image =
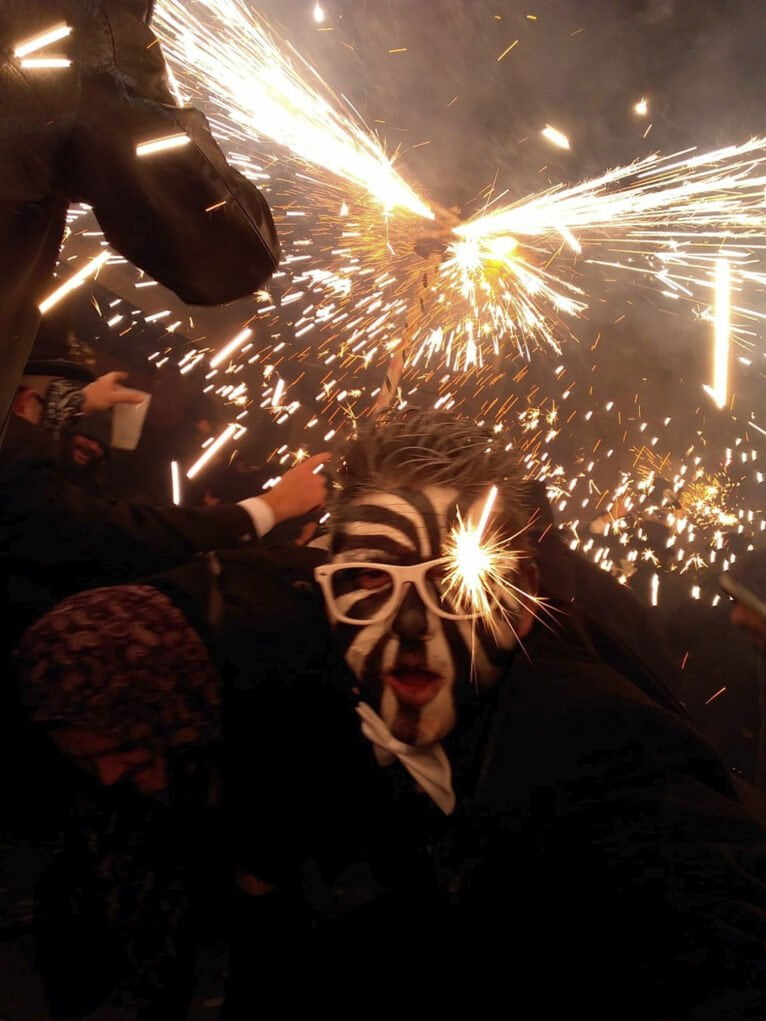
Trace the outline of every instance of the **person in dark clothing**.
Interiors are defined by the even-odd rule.
[[[48,642],[49,629],[30,629],[21,652],[27,661],[24,699],[32,721],[50,728],[56,745],[79,769],[70,775],[63,851],[43,877],[36,891],[35,940],[42,981],[53,1015],[88,1014],[106,1001],[123,1006],[119,1017],[185,1019],[194,977],[196,886],[203,881],[210,885],[211,856],[204,853],[206,827],[217,827],[215,750],[220,734],[220,684],[218,672],[200,638],[177,609],[154,587],[136,585],[83,592],[62,604],[75,614],[54,610],[49,618],[57,639]]]
[[[527,524],[540,505],[492,434],[436,413],[395,414],[351,446],[334,515],[330,556],[317,549],[224,551],[149,579],[199,634],[222,676],[226,811],[239,890],[232,907],[232,942],[224,1018],[241,1021],[259,1012],[318,1009],[389,1016],[406,1004],[409,1013],[488,1009],[509,992],[542,1015],[578,1009],[594,1019],[620,1016],[642,1021],[762,1016],[766,1002],[766,836],[757,793],[735,779],[670,693],[651,623],[613,578],[596,574],[543,530]],[[500,577],[471,579],[476,559],[456,561],[454,537],[477,528],[493,484],[500,491],[482,534],[504,558]],[[57,648],[51,614],[35,625],[36,640]],[[42,691],[57,683],[55,670],[46,672]],[[457,567],[462,590],[444,580]],[[321,585],[325,607],[310,580],[313,571]]]
[[[161,48],[148,25],[152,5],[145,0],[5,0],[0,7],[0,258],[3,385],[0,391],[0,422],[4,422],[39,323],[39,304],[53,288],[52,276],[64,232],[68,204],[78,201],[90,203],[108,242],[121,254],[191,304],[216,305],[240,298],[262,287],[279,263],[279,245],[268,204],[256,187],[228,165],[201,112],[178,104],[169,86]],[[55,43],[55,55],[69,59],[71,64],[52,73],[29,66],[16,52],[21,44],[64,22],[72,32]],[[189,138],[188,144],[143,159],[136,153],[139,144],[180,133]]]
[[[514,467],[491,434],[432,413],[394,414],[347,451],[345,482],[334,511],[330,562],[315,571],[352,679],[346,682],[347,702],[306,692],[307,721],[293,730],[302,702],[275,705],[272,688],[254,674],[251,714],[244,712],[246,671],[239,672],[240,809],[240,876],[239,938],[234,940],[225,1018],[247,1019],[257,1003],[290,1004],[286,1009],[339,1009],[388,1016],[405,1005],[414,1014],[489,1009],[509,993],[543,1017],[579,1010],[591,1018],[679,1019],[763,1016],[766,1005],[766,833],[759,794],[733,776],[669,691],[650,625],[612,579],[597,576],[567,552],[538,550]],[[466,520],[477,528],[493,485],[500,491],[485,528],[486,548],[512,550],[498,577],[480,574],[481,557],[456,560],[454,534]],[[247,980],[256,958],[271,981]],[[272,764],[298,758],[276,779]],[[271,741],[258,720],[268,716]]]
[[[186,561],[199,552],[258,538],[273,525],[323,503],[326,489],[324,477],[314,475],[311,469],[330,455],[310,459],[287,474],[272,490],[229,504],[206,508],[163,507],[105,499],[68,480],[61,471],[59,445],[34,420],[42,414],[42,401],[33,389],[20,389],[18,403],[21,413],[12,415],[0,454],[0,560],[5,580],[2,599],[4,625],[0,661],[7,666],[8,654],[25,629],[67,594],[109,583],[123,582]],[[10,684],[0,687],[3,764],[23,764],[20,782],[3,788],[2,830],[13,835],[41,832],[49,836],[57,831],[59,796],[49,758],[36,735],[26,727]],[[69,366],[75,375],[82,367],[59,361],[46,366],[65,379]]]
[[[274,713],[236,719],[240,706],[234,696],[226,725],[235,753],[225,773],[229,799],[247,799],[248,778],[236,769],[241,748],[254,741],[273,749],[271,725],[305,689],[322,713],[321,692],[333,698],[331,656],[343,670],[312,582],[312,569],[326,560],[325,551],[290,546],[269,552],[251,547],[209,554],[135,584],[95,589],[69,596],[27,630],[14,656],[22,700],[34,726],[52,737],[57,754],[46,766],[62,773],[61,755],[77,769],[67,771],[63,851],[37,887],[35,913],[36,958],[51,1011],[66,1014],[102,1009],[117,998],[131,1005],[130,1017],[182,1021],[194,979],[195,920],[212,887],[229,897],[231,842],[250,835],[253,818],[272,814],[265,801],[241,818],[243,828],[223,824],[221,799],[214,794],[221,777],[219,737],[226,689],[258,674],[260,696],[267,699]],[[283,755],[277,771],[294,786],[301,759]],[[284,747],[289,750],[312,714],[307,698]],[[293,806],[296,838],[310,803]],[[249,693],[241,707],[252,712]],[[290,841],[281,827],[278,841]],[[78,784],[70,774],[83,773]]]
[[[88,587],[129,580],[189,559],[199,552],[236,544],[240,540],[259,536],[281,521],[301,514],[323,503],[326,493],[325,477],[313,474],[314,467],[330,458],[329,452],[312,458],[288,472],[277,486],[236,503],[200,508],[160,507],[100,499],[68,481],[61,472],[58,446],[38,424],[44,402],[33,387],[20,388],[0,455],[0,559],[7,579],[5,618],[11,643],[31,621],[69,593]],[[64,361],[46,363],[45,381],[83,382],[82,366]]]

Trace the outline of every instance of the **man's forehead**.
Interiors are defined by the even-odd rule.
[[[458,512],[465,518],[481,501],[461,493],[456,487],[429,486],[419,489],[375,490],[358,497],[344,508],[342,518],[335,530],[333,538],[333,553],[349,560],[348,554],[355,552],[366,557],[377,551],[386,554],[387,558],[431,559],[439,556],[451,525],[456,521]]]
[[[363,516],[363,508],[367,506],[382,508],[400,513],[416,513],[445,516],[455,508],[461,496],[458,488],[439,486],[428,486],[421,489],[402,488],[387,490],[375,490],[358,497],[348,505],[344,517],[353,520],[355,508]]]

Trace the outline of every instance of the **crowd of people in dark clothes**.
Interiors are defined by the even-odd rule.
[[[242,461],[210,468],[182,506],[125,496],[111,441],[113,407],[144,400],[123,372],[98,373],[63,349],[41,358],[38,305],[50,288],[69,202],[89,201],[111,246],[190,303],[220,305],[265,285],[280,261],[279,245],[267,201],[226,161],[199,112],[176,105],[145,0],[5,0],[0,11],[0,250],[5,419],[0,450],[0,561],[3,567],[3,838],[54,837],[58,853],[35,887],[35,961],[51,1018],[184,1021],[195,984],[195,955],[206,924],[219,926],[228,954],[220,1018],[235,1021],[312,1013],[372,1017],[509,1010],[528,1016],[710,1021],[766,1017],[766,752],[758,713],[766,618],[750,605],[730,602],[715,615],[661,615],[563,541],[543,486],[525,478],[516,452],[466,418],[430,410],[383,411],[337,451],[317,451],[265,489],[267,472]],[[69,84],[48,92],[17,72],[10,43],[63,19],[73,26]],[[481,521],[500,555],[498,576],[482,583],[483,605],[460,584],[451,537]],[[739,687],[745,710],[726,737],[711,724],[693,677]],[[178,131],[192,141],[160,161],[136,161],[135,141]],[[196,408],[190,456],[216,414],[209,402]],[[691,651],[695,674],[680,672],[680,650]]]

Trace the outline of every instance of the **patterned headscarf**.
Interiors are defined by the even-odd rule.
[[[168,598],[149,585],[127,585],[84,591],[66,599],[27,630],[14,656],[22,703],[28,708],[31,721],[49,728],[80,726],[124,743],[135,742],[154,747],[170,747],[191,742],[209,744],[220,735],[221,679],[199,635]]]

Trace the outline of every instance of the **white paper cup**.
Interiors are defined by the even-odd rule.
[[[119,403],[114,405],[112,409],[112,423],[111,446],[122,450],[135,450],[139,442],[151,395],[142,391],[136,391],[144,396],[144,400],[139,404]]]

